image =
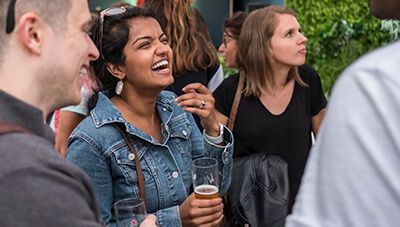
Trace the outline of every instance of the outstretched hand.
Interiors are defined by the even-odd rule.
[[[177,98],[178,106],[180,106],[186,111],[195,114],[200,117],[202,126],[206,131],[208,135],[213,136],[219,136],[219,125],[216,116],[215,104],[215,100],[211,93],[205,86],[200,83],[192,83],[185,86],[182,90],[185,94],[182,95]]]

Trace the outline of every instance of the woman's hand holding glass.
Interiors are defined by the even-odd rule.
[[[200,226],[198,225],[207,226],[214,226],[218,224],[222,220],[223,216],[223,204],[221,198],[209,199],[196,199],[195,194],[193,193],[188,197],[187,197],[185,201],[181,204],[179,209],[181,221],[183,226]]]
[[[204,157],[205,158],[200,158],[193,161],[192,176],[194,193],[188,197],[180,207],[181,220],[184,225],[199,225],[214,226],[222,220],[223,216],[223,204],[219,192],[219,182],[218,161],[212,158]]]

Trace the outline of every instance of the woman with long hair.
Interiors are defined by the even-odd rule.
[[[144,199],[148,213],[155,215],[159,226],[214,225],[221,221],[223,206],[221,198],[197,200],[191,193],[192,179],[192,161],[202,157],[212,157],[218,160],[220,180],[219,192],[222,197],[229,187],[232,164],[232,147],[233,137],[230,131],[219,124],[215,116],[214,99],[206,87],[198,83],[189,85],[190,97],[185,100],[185,112],[175,101],[176,95],[164,89],[173,83],[172,68],[172,53],[167,37],[152,10],[134,7],[116,7],[102,11],[92,30],[92,38],[100,52],[100,58],[91,63],[102,90],[97,95],[97,103],[88,116],[78,126],[70,136],[68,150],[66,158],[84,170],[89,176],[94,184],[98,198],[102,219],[106,224],[115,225],[116,218],[112,205],[120,199],[139,197],[143,192],[139,187],[142,178],[144,182]],[[199,131],[190,112],[196,113],[202,119],[204,134]],[[142,174],[135,168],[140,166]]]
[[[239,77],[243,77],[243,88],[240,92],[241,97],[237,111],[233,132],[235,139],[234,157],[241,157],[260,152],[281,156],[288,164],[291,203],[293,203],[298,190],[306,162],[312,143],[312,133],[317,134],[324,114],[327,101],[322,90],[321,82],[318,73],[305,63],[307,50],[306,46],[307,38],[301,33],[301,29],[295,15],[294,11],[285,6],[270,6],[254,11],[249,14],[242,27],[238,43],[237,58],[237,66],[239,70],[239,74],[227,78],[214,93],[219,121],[226,125],[229,119],[236,90],[239,83]]]

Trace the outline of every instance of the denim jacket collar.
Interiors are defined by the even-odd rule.
[[[99,93],[98,101],[95,108],[90,113],[97,129],[104,125],[116,123],[120,123],[124,124],[126,128],[128,133],[135,135],[155,144],[156,140],[141,130],[130,124],[124,119],[122,115],[116,107],[108,97],[102,93]],[[166,91],[162,91],[157,98],[156,103],[156,107],[162,122],[162,127],[163,131],[166,130],[164,126],[167,125],[172,115],[174,109],[172,105],[176,97],[174,93]]]

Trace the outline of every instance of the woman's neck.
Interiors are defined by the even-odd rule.
[[[135,116],[147,119],[152,119],[152,117],[156,112],[156,101],[157,97],[155,96],[138,95],[134,92],[125,92],[121,96],[117,95],[111,99],[114,104],[123,115],[135,115]]]
[[[111,100],[113,103],[121,113],[124,119],[131,124],[147,133],[160,142],[162,141],[161,126],[161,120],[156,110],[156,96],[149,96],[143,95],[139,96],[134,94],[122,94],[122,96],[114,96]]]
[[[288,83],[288,76],[290,68],[281,66],[283,67],[274,67],[272,71],[273,75],[271,79],[273,80],[272,83],[267,84],[269,92],[272,94],[276,92],[278,92],[285,88]]]

